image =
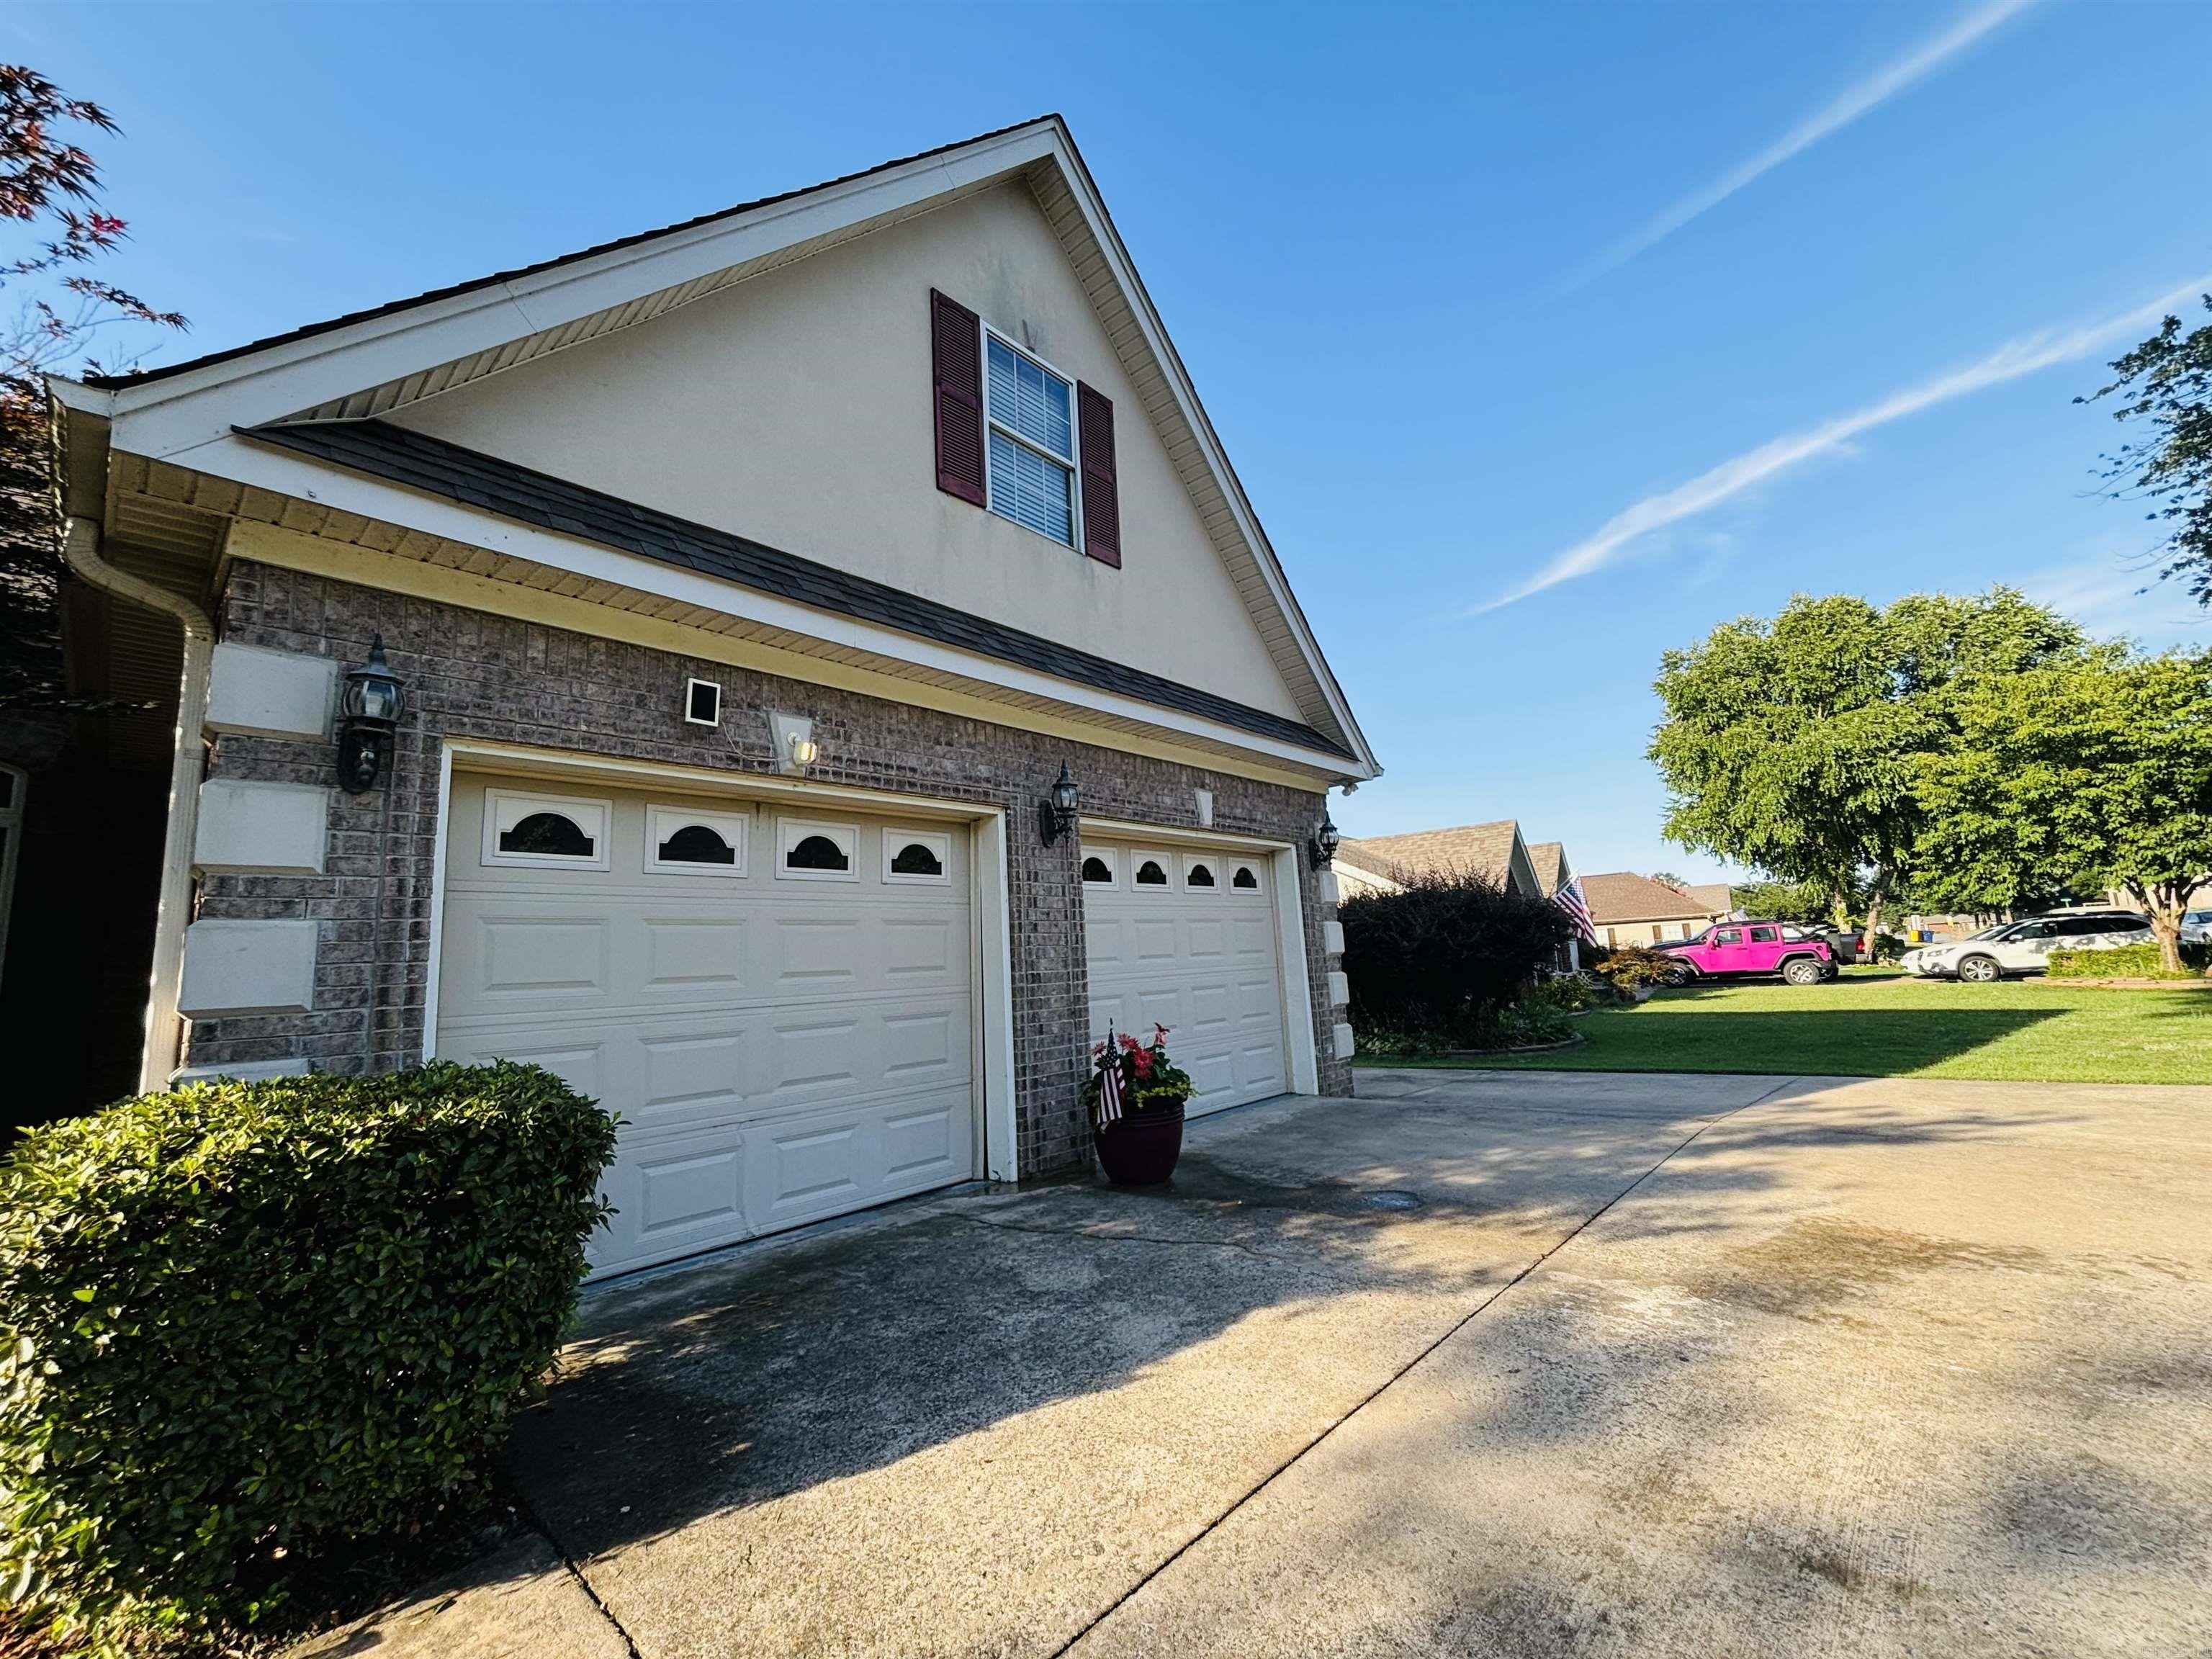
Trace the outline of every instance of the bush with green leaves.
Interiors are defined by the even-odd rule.
[[[1475,872],[1407,873],[1400,891],[1364,895],[1344,902],[1338,912],[1345,936],[1343,963],[1350,983],[1352,1021],[1363,1033],[1392,1032],[1440,1040],[1447,1046],[1473,1046],[1497,1011],[1513,1000],[1557,955],[1571,927],[1555,904],[1510,890]]]
[[[2197,978],[2207,969],[2208,950],[2204,945],[2187,944],[2180,946],[2185,971],[2178,975],[2164,969],[2159,945],[2154,941],[2112,948],[2054,951],[2047,957],[2047,974],[2053,978]]]
[[[1623,993],[1663,984],[1682,969],[1682,958],[1639,945],[1622,945],[1607,948],[1595,955],[1587,969]]]
[[[476,1068],[444,1062],[366,1079],[324,1074],[198,1085],[28,1132],[0,1169],[0,1590],[21,1620],[109,1646],[146,1631],[254,1620],[281,1598],[286,1565],[349,1539],[405,1533],[446,1506],[478,1500],[512,1416],[542,1391],[584,1272],[586,1240],[607,1213],[596,1186],[616,1142],[613,1120],[547,1071],[505,1062]]]

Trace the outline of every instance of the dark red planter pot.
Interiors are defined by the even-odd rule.
[[[1101,1133],[1094,1128],[1094,1143],[1106,1175],[1113,1184],[1134,1187],[1158,1184],[1169,1179],[1180,1156],[1185,1118],[1184,1104],[1179,1102],[1168,1110],[1152,1110],[1124,1117]]]

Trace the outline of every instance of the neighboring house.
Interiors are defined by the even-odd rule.
[[[1541,842],[1528,846],[1527,852],[1544,897],[1554,898],[1560,890],[1577,877],[1561,842]],[[1561,972],[1577,970],[1582,939],[1573,935],[1561,948],[1559,964]]]
[[[1708,904],[1671,886],[1633,872],[1611,872],[1582,877],[1583,890],[1600,939],[1607,945],[1646,945],[1692,937],[1717,921],[1725,920],[1730,913],[1725,889],[1717,890],[1723,902],[1717,906]]]
[[[1165,1024],[1205,1112],[1280,1092],[1351,1091],[1333,887],[1310,853],[1327,791],[1378,769],[1064,125],[1051,117],[854,176],[127,378],[58,382],[70,564],[113,620],[107,635],[72,639],[87,693],[160,702],[172,787],[140,1081],[513,1057],[545,1064],[625,1119],[598,1270],[634,1267],[953,1182],[1069,1168],[1089,1153],[1080,1091],[1093,1038]],[[376,715],[386,688],[367,676],[379,637],[405,701],[392,738],[332,710]],[[1049,803],[1063,769],[1079,790],[1079,820],[1062,830]],[[358,793],[333,786],[356,763],[374,775]]]
[[[1733,916],[1735,911],[1731,886],[1724,883],[1713,884],[1692,884],[1677,890],[1713,914],[1717,920]]]
[[[1469,872],[1532,896],[1545,896],[1537,872],[1515,820],[1378,837],[1342,838],[1332,862],[1341,892],[1347,897],[1367,892],[1401,890],[1404,876]]]

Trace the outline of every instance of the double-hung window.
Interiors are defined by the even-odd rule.
[[[987,335],[988,492],[989,509],[1070,547],[1075,546],[1075,471],[1072,388],[1070,383],[994,335]]]

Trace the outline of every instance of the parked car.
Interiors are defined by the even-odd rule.
[[[1793,924],[1754,921],[1716,924],[1692,939],[1656,944],[1651,948],[1674,958],[1679,966],[1669,973],[1668,983],[1681,986],[1698,978],[1726,978],[1778,974],[1787,983],[1800,986],[1817,984],[1836,977],[1839,970],[1836,952],[1826,940]]]
[[[2180,940],[2185,944],[2203,944],[2212,940],[2212,909],[2192,909],[2185,913],[2179,932]]]
[[[1923,947],[1905,954],[1902,965],[1916,975],[1932,977],[1954,977],[1965,982],[1991,983],[2007,975],[2045,972],[2052,951],[2109,948],[2146,942],[2154,938],[2148,918],[2133,912],[2100,908],[2082,908],[1993,925],[1962,940]]]

